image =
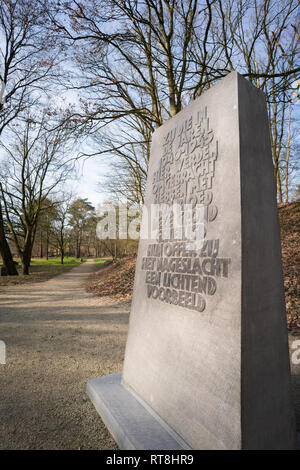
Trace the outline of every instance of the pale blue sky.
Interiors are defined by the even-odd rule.
[[[78,180],[74,182],[74,187],[70,188],[81,198],[87,198],[95,207],[99,204],[103,203],[107,198],[107,194],[103,190],[100,194],[101,188],[97,187],[98,184],[101,183],[103,176],[107,173],[108,169],[107,165],[105,164],[104,157],[94,157],[87,159],[84,163],[82,161],[78,163]]]

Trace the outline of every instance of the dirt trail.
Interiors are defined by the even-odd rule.
[[[87,293],[84,288],[84,283],[95,268],[92,263],[87,262],[62,275],[43,283],[0,288],[0,340],[5,341],[7,349],[6,365],[0,365],[0,449],[116,449],[117,447],[85,393],[86,381],[90,378],[121,371],[127,333],[129,305],[113,304]],[[297,411],[297,427],[300,432],[300,364],[292,367],[294,393]],[[290,343],[300,338],[290,336]]]
[[[86,381],[91,378],[121,370],[127,333],[128,313],[128,306],[106,304],[98,298],[86,292],[83,284],[89,275],[95,268],[92,263],[87,262],[62,275],[43,283],[0,288],[0,339],[6,342],[6,365],[0,365],[0,449],[117,449],[116,444],[107,431],[85,393]]]

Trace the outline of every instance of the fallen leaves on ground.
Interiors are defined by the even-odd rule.
[[[283,263],[284,281],[288,329],[295,332],[300,331],[300,287],[299,283],[300,265],[300,201],[287,204],[283,204],[279,206],[279,215],[281,235],[282,259]]]
[[[128,257],[122,258],[115,261],[110,265],[102,268],[93,275],[87,286],[87,291],[101,297],[112,297],[116,300],[121,301],[127,301],[131,300],[133,288],[136,262],[136,257],[132,256]]]

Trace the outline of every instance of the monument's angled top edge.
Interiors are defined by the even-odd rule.
[[[264,92],[259,88],[258,88],[254,85],[246,78],[242,75],[240,73],[236,72],[237,74],[238,83],[243,83],[250,89],[259,95],[260,95],[266,99],[266,96]]]
[[[180,119],[180,116],[186,112],[186,109],[193,105],[195,103],[199,101],[201,101],[207,96],[213,92],[215,92],[217,88],[223,86],[225,81],[230,81],[235,79],[236,83],[238,83],[238,77],[239,75],[242,79],[243,77],[238,72],[234,70],[226,75],[222,78],[210,88],[198,97],[190,101],[191,102],[182,109],[175,115],[171,117],[167,120],[158,128],[153,132],[152,137],[158,135],[162,132],[164,132],[166,127],[172,119],[173,120]]]
[[[254,85],[246,78],[236,70],[233,70],[223,77],[220,80],[198,97],[190,101],[190,103],[182,109],[174,116],[171,117],[163,123],[160,127],[156,129],[152,135],[152,137],[158,135],[165,130],[166,125],[173,119],[180,119],[180,117],[186,110],[190,106],[199,101],[203,100],[204,97],[211,93],[216,91],[217,88],[223,85],[224,87],[224,82],[228,81],[235,80],[237,87],[239,83],[243,82],[247,86],[258,94],[261,94],[265,99],[265,93]]]

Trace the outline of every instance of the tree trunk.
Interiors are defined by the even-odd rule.
[[[289,201],[289,167],[290,147],[291,127],[291,105],[289,101],[289,115],[288,130],[287,149],[286,153],[285,172],[285,202],[288,203]]]
[[[48,261],[49,257],[49,236],[48,231],[47,229],[46,236],[46,258]]]
[[[281,181],[279,168],[277,159],[274,162],[274,176],[276,187],[276,191],[279,204],[280,203],[282,203],[282,196]]]
[[[62,247],[61,252],[61,264],[64,264],[64,250]]]
[[[29,275],[29,270],[31,258],[32,248],[33,241],[32,240],[31,232],[28,232],[26,236],[22,258],[23,275]]]
[[[81,246],[80,243],[77,243],[76,246],[76,258],[79,259],[80,257],[80,250]]]
[[[26,262],[22,262],[23,274],[24,275],[29,275],[29,266],[27,262],[25,263]]]
[[[279,203],[283,203],[282,192],[281,177],[279,169],[278,168],[277,175],[277,192]]]
[[[42,237],[43,233],[41,230],[40,237],[40,258],[43,258],[43,248]]]
[[[0,251],[3,262],[3,264],[6,269],[8,275],[18,275],[18,272],[14,263],[10,248],[6,239],[2,215],[2,208],[0,203]]]
[[[25,249],[22,257],[22,261],[23,275],[29,275],[30,259],[30,258],[26,249]]]

